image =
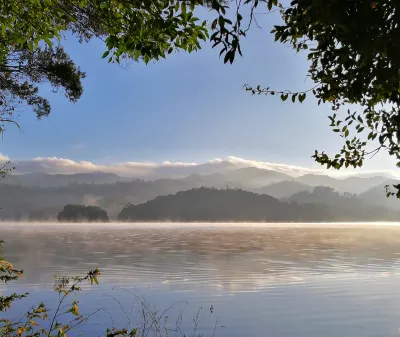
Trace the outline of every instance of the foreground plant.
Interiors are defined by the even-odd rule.
[[[132,325],[130,314],[132,313],[133,305],[129,314],[115,297],[111,296],[119,305],[127,320],[126,327],[115,327],[114,320],[107,308],[100,308],[89,314],[81,314],[79,310],[79,302],[75,300],[67,303],[68,298],[81,291],[83,284],[98,285],[98,278],[101,274],[97,268],[80,277],[57,277],[54,290],[58,296],[58,302],[55,309],[50,309],[43,302],[29,308],[26,312],[16,319],[0,318],[0,336],[5,337],[67,337],[70,332],[93,316],[101,311],[110,315],[113,327],[106,329],[104,337],[166,337],[170,335],[186,337],[186,335],[181,329],[183,314],[187,304],[183,302],[184,306],[171,328],[168,317],[170,312],[177,304],[172,305],[165,310],[159,311],[150,305],[144,296],[128,289],[112,288],[123,292],[125,297],[129,294],[137,306],[139,319]],[[3,241],[0,240],[0,284],[5,284],[23,277],[23,271],[17,269],[1,255]],[[22,294],[13,293],[9,295],[0,295],[0,312],[4,312],[11,308],[14,302],[25,298],[30,294],[26,293]],[[193,321],[193,337],[203,336],[197,332],[201,307]],[[218,319],[216,319],[212,337],[215,335]]]
[[[0,335],[3,337],[66,337],[69,332],[87,320],[102,309],[99,309],[88,315],[80,314],[79,310],[78,301],[74,300],[68,304],[66,302],[69,296],[82,290],[81,285],[88,282],[91,285],[98,284],[98,278],[101,272],[96,268],[82,277],[61,277],[56,280],[55,290],[58,295],[59,300],[55,311],[51,310],[43,303],[33,306],[17,319],[11,320],[6,318],[0,319]],[[0,254],[0,283],[6,284],[23,277],[23,271],[17,269]],[[0,295],[0,311],[4,312],[10,308],[15,301],[28,297],[28,293],[22,294],[12,293],[11,295]],[[137,329],[119,329],[114,328],[106,330],[106,337],[121,336],[136,336]],[[2,246],[3,241],[0,241],[0,249]]]

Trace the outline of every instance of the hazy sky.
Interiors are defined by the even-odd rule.
[[[307,64],[304,55],[296,54],[290,47],[274,43],[270,33],[272,16],[263,16],[264,31],[254,27],[243,44],[244,58],[238,57],[233,65],[224,65],[218,54],[218,50],[212,50],[208,44],[201,51],[191,54],[179,53],[159,62],[148,65],[131,62],[127,70],[100,58],[105,49],[101,41],[93,41],[87,45],[81,45],[72,39],[67,41],[67,49],[73,58],[87,74],[84,84],[84,94],[77,104],[69,103],[61,93],[55,94],[49,93],[53,110],[50,116],[40,121],[35,120],[34,113],[28,111],[19,117],[23,132],[9,128],[1,145],[0,152],[12,159],[28,159],[36,157],[54,157],[105,164],[129,161],[161,162],[166,160],[185,162],[204,162],[214,158],[224,158],[231,156],[259,161],[314,167],[319,167],[310,157],[316,148],[331,153],[339,148],[341,139],[330,131],[328,118],[329,106],[318,106],[313,99],[308,99],[302,104],[284,103],[274,97],[253,97],[241,89],[244,84],[271,86],[278,89],[305,89],[311,85],[305,82]],[[379,156],[367,165],[366,169],[391,169],[395,166],[384,156]]]

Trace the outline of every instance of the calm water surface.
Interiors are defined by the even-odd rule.
[[[16,315],[29,305],[43,299],[52,306],[58,298],[52,291],[55,275],[78,275],[98,266],[103,273],[99,286],[85,287],[79,298],[82,312],[90,313],[98,308],[104,308],[76,332],[90,332],[90,336],[101,336],[107,326],[141,323],[140,302],[144,300],[154,310],[165,311],[169,321],[168,326],[175,326],[177,319],[182,318],[181,326],[186,335],[193,336],[194,319],[199,311],[196,334],[223,336],[295,336],[300,337],[341,336],[400,336],[400,227],[385,225],[287,226],[213,224],[209,225],[118,225],[48,225],[34,224],[16,225],[4,223],[0,225],[0,239],[5,240],[5,256],[23,270],[26,276],[13,287],[0,288],[0,291],[29,291],[31,295],[24,306],[15,306],[11,314]]]

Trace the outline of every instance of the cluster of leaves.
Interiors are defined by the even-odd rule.
[[[67,26],[68,22],[66,17],[53,1],[45,1],[30,0],[26,1],[0,1],[0,125],[2,132],[4,128],[4,124],[13,121],[20,108],[29,107],[33,108],[38,118],[46,116],[50,113],[50,105],[48,100],[39,94],[38,84],[45,82],[49,83],[54,89],[64,89],[67,98],[74,102],[81,96],[82,92],[81,80],[85,75],[72,61],[59,44],[54,48],[52,40],[60,38],[60,34]]]
[[[82,291],[82,285],[86,283],[90,285],[99,284],[98,279],[101,274],[97,268],[80,277],[60,277],[56,279],[54,289],[58,296],[58,304],[54,309],[50,309],[43,303],[34,306],[21,316],[13,320],[0,317],[0,335],[4,337],[67,337],[69,333],[100,311],[108,312],[107,308],[101,308],[89,314],[81,314],[79,308],[79,301],[73,300],[66,304],[68,298]],[[114,327],[106,329],[105,337],[133,337],[142,336],[166,337],[173,333],[177,335],[186,336],[180,329],[183,311],[178,317],[173,328],[169,327],[168,320],[168,313],[174,305],[160,312],[151,306],[144,297],[126,289],[121,289],[126,293],[132,295],[134,300],[139,304],[140,311],[138,313],[142,320],[140,327],[132,327],[129,315],[120,302],[116,299],[128,320],[127,326],[122,328]],[[15,269],[13,265],[0,256],[0,284],[16,280],[23,276],[23,271]],[[15,301],[25,298],[30,294],[19,295],[14,293],[10,295],[0,295],[0,313],[10,308]],[[193,320],[194,324],[193,336],[201,336],[196,333],[201,307]],[[215,325],[212,337],[215,335],[216,323]],[[3,242],[0,240],[0,249]],[[114,321],[110,315],[112,321],[114,326]]]
[[[220,55],[224,55],[224,62],[233,62],[237,52],[241,55],[240,39],[245,36],[253,20],[255,9],[261,4],[266,4],[269,9],[280,4],[275,0],[251,0],[237,1],[233,9],[234,18],[228,18],[233,2],[228,0],[151,0],[146,2],[129,0],[32,0],[24,1],[0,1],[0,123],[13,122],[13,118],[18,108],[28,106],[34,109],[38,117],[46,116],[51,112],[50,102],[39,94],[38,84],[48,82],[55,89],[63,89],[68,99],[73,102],[79,99],[83,91],[81,80],[86,76],[73,62],[62,48],[62,36],[67,32],[71,32],[83,42],[95,37],[104,41],[106,50],[102,56],[110,62],[119,62],[123,59],[142,60],[147,63],[152,60],[158,60],[175,51],[181,50],[191,52],[201,48],[201,41],[207,41],[209,28],[213,31],[210,39],[214,47],[221,45]],[[201,22],[194,14],[196,7],[205,7],[217,14],[210,27],[205,20]],[[242,12],[248,6],[251,13],[249,22],[245,26]]]
[[[80,41],[87,41],[94,37],[104,40],[107,50],[103,56],[118,61],[123,56],[146,61],[156,60],[175,50],[193,51],[200,48],[199,40],[206,40],[208,33],[205,21],[198,23],[199,19],[194,14],[195,7],[207,5],[208,1],[196,0],[181,1],[169,0],[133,1],[117,0],[113,1],[105,0],[30,0],[22,3],[18,1],[5,1],[0,4],[2,22],[0,22],[2,37],[1,54],[7,54],[7,49],[11,46],[17,46],[32,51],[38,48],[41,42],[45,42],[48,46],[52,46],[55,37],[59,42],[62,35],[68,31],[79,37]]]
[[[46,336],[49,337],[66,337],[68,332],[89,319],[89,317],[96,313],[97,311],[89,315],[82,315],[79,313],[78,302],[74,300],[70,305],[64,306],[65,301],[68,296],[81,290],[80,284],[86,281],[91,284],[98,283],[99,269],[91,270],[85,277],[75,277],[69,278],[63,277],[57,280],[55,290],[59,296],[59,300],[57,308],[52,316],[50,325],[46,328],[45,324],[49,318],[50,310],[46,307],[44,303],[31,307],[28,311],[16,320],[5,319],[0,319],[0,330],[1,336],[8,337],[21,337],[19,336],[34,337]],[[0,260],[0,283],[7,283],[22,277],[23,272],[15,269],[13,265],[1,257]],[[8,296],[0,295],[0,311],[5,311],[10,308],[13,303],[28,296],[28,294],[19,295],[14,293]],[[59,321],[60,316],[72,315],[72,319],[67,320],[67,324]]]
[[[158,60],[177,50],[191,52],[200,49],[200,40],[207,40],[208,34],[205,21],[198,23],[199,19],[194,14],[195,7],[203,2],[195,0],[188,2],[182,1],[158,0],[157,1],[139,2],[135,7],[132,2],[116,1],[119,7],[116,7],[115,2],[103,1],[98,5],[99,15],[104,21],[104,30],[108,33],[105,42],[108,50],[103,54],[103,58],[108,57],[110,62],[114,60],[120,62],[121,57],[127,57],[136,60],[142,59],[146,63],[152,60]]]
[[[50,102],[39,94],[38,84],[45,82],[49,82],[54,89],[64,88],[66,97],[73,102],[77,101],[80,97],[83,91],[81,81],[85,76],[73,62],[61,46],[58,46],[54,48],[46,46],[41,48],[37,48],[32,51],[18,47],[12,48],[7,55],[3,55],[0,65],[0,118],[1,128],[4,129],[4,123],[11,122],[15,114],[19,112],[17,108],[22,108],[28,106],[32,107],[38,118],[46,116],[50,113]]]
[[[22,271],[14,268],[13,264],[7,262],[3,256],[2,251],[2,247],[3,241],[0,241],[0,283],[7,283],[11,281],[15,280],[22,276]],[[4,312],[8,308],[9,308],[14,301],[26,297],[27,294],[19,295],[15,293],[7,296],[0,295],[0,312]]]
[[[69,305],[64,305],[68,296],[77,292],[81,291],[81,284],[87,282],[91,285],[98,284],[98,278],[101,272],[97,269],[94,269],[82,277],[62,277],[56,280],[55,290],[59,298],[58,305],[52,315],[50,310],[42,303],[32,307],[20,317],[14,320],[4,318],[0,319],[0,335],[6,337],[66,337],[69,332],[98,312],[98,310],[88,315],[80,314],[78,304],[80,303],[74,299]],[[0,284],[16,280],[23,276],[23,272],[17,269],[0,255]],[[21,295],[14,293],[10,295],[0,295],[0,312],[7,311],[15,301],[28,297],[27,293]],[[131,337],[136,336],[137,329],[114,329],[107,329],[106,337]],[[50,324],[46,327],[46,322],[50,319]],[[3,241],[0,241],[0,248],[2,247]],[[62,315],[63,321],[59,320]],[[73,318],[66,319],[69,316]]]
[[[256,21],[255,10],[265,4],[270,11],[273,6],[283,7],[277,0],[240,0],[235,2],[233,8],[231,7],[233,2],[223,2],[215,0],[211,1],[211,9],[218,14],[211,24],[211,29],[213,32],[210,37],[210,41],[213,43],[212,48],[220,46],[220,56],[224,55],[224,63],[233,63],[234,60],[237,53],[242,57],[242,52],[240,44],[242,38],[246,37],[247,33],[252,25],[253,21]],[[247,10],[251,13],[247,21],[244,19],[245,15],[242,13]]]
[[[301,103],[306,97],[306,93],[310,91],[319,103],[330,103],[333,113],[329,117],[333,131],[338,133],[344,140],[344,145],[340,151],[332,157],[323,152],[316,151],[313,158],[328,168],[361,167],[366,157],[375,154],[383,149],[396,158],[400,168],[400,106],[400,45],[397,39],[400,22],[400,4],[394,0],[381,1],[377,0],[354,0],[350,1],[336,0],[329,1],[313,0],[294,0],[288,8],[279,7],[284,24],[275,26],[272,31],[277,42],[290,44],[297,52],[305,51],[310,62],[308,76],[317,85],[304,92],[276,91],[266,88],[245,86],[253,94],[265,94],[270,95],[279,94],[284,102],[290,95],[294,103],[298,99]],[[347,106],[356,107],[356,111],[347,110]],[[343,110],[348,112],[340,119]],[[376,144],[371,151],[370,144]]]
[[[51,109],[48,99],[40,95],[38,84],[49,83],[53,89],[63,89],[67,98],[73,103],[81,97],[83,90],[81,80],[86,76],[74,63],[62,47],[62,38],[65,33],[69,32],[77,36],[82,43],[95,37],[104,40],[106,49],[102,57],[112,61],[120,62],[123,57],[146,62],[159,59],[176,50],[183,50],[189,52],[200,49],[200,40],[207,40],[208,34],[205,21],[198,23],[198,19],[194,14],[195,6],[204,5],[204,1],[196,0],[187,1],[167,0],[135,1],[117,0],[113,1],[105,0],[8,0],[0,2],[0,128],[4,130],[4,123],[15,121],[15,114],[25,107],[33,108],[39,118],[48,115]]]

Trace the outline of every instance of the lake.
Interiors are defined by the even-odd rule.
[[[389,224],[322,224],[318,225],[218,224],[111,224],[104,225],[87,224],[20,224],[2,223],[0,239],[5,240],[5,254],[8,260],[24,271],[25,277],[11,286],[1,287],[0,291],[29,291],[30,297],[17,305],[7,314],[16,316],[29,306],[43,299],[51,306],[55,305],[58,296],[53,292],[54,276],[78,275],[97,267],[102,270],[99,286],[85,286],[79,297],[81,312],[88,313],[102,309],[76,330],[74,334],[90,332],[89,336],[101,336],[107,326],[129,324],[133,326],[143,324],[143,306],[164,315],[171,336],[196,335],[230,337],[234,336],[317,337],[400,336],[400,226]]]

